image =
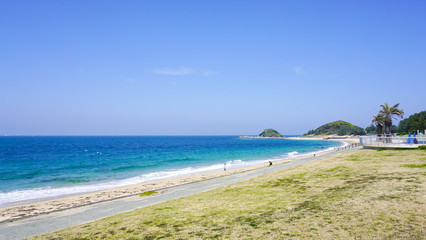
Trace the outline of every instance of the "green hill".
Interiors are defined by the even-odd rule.
[[[273,129],[266,129],[261,133],[260,132],[259,137],[282,137],[284,136],[277,131]]]
[[[330,135],[334,134],[341,135],[364,135],[364,129],[347,122],[339,120],[339,121],[332,122],[321,126],[314,130],[311,130],[307,133],[304,135]]]
[[[426,111],[423,111],[412,115],[408,118],[401,121],[399,124],[398,132],[405,134],[409,132],[414,132],[418,130],[423,131],[426,129]]]

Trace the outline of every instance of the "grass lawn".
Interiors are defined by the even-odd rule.
[[[425,239],[426,213],[425,202],[426,150],[359,150],[320,160],[290,169],[268,174],[254,179],[130,212],[117,215],[93,222],[52,233],[34,237],[36,239],[211,239]]]

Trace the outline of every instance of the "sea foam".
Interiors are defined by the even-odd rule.
[[[65,195],[86,193],[130,185],[154,181],[198,174],[217,171],[223,171],[224,164],[213,164],[213,165],[198,167],[188,167],[179,169],[142,174],[136,177],[94,184],[73,186],[57,188],[46,187],[42,188],[37,188],[25,190],[18,190],[7,192],[0,192],[0,207],[15,202],[27,201],[30,202],[38,199],[53,198]],[[245,161],[239,159],[226,162],[226,169],[228,170],[267,162],[267,160],[249,161]]]

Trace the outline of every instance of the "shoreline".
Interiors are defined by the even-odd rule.
[[[0,208],[0,222],[12,221],[40,215],[100,203],[134,196],[147,191],[164,191],[164,189],[175,186],[217,178],[238,173],[245,172],[260,168],[267,167],[267,162],[239,168],[231,169],[224,171],[217,171],[159,180],[123,186],[115,188],[107,189],[86,193],[78,193],[38,199],[27,200],[6,204]],[[273,164],[284,164],[309,157],[313,154],[319,156],[334,151],[339,151],[335,148],[327,151],[312,152],[293,157],[289,157],[281,159],[275,160]],[[335,140],[344,143],[343,146],[337,147],[337,149],[344,148],[354,142],[342,140]],[[323,139],[303,139],[296,137],[290,139],[311,140],[325,140]]]
[[[237,138],[244,139],[289,139],[289,137],[269,137],[253,136],[240,136]]]
[[[306,136],[288,137],[282,136],[284,137],[270,137],[250,136],[239,136],[239,138],[244,139],[272,139],[291,140],[312,140],[331,141],[346,142],[350,144],[360,143],[359,142],[359,136],[355,136],[345,135],[341,136],[335,135],[317,135],[315,136]]]
[[[357,144],[360,142],[359,135],[358,137],[348,136],[344,136],[326,135],[320,135],[318,136],[307,136],[293,137],[289,137],[286,139],[297,140],[322,140],[329,141],[346,142],[349,144]]]

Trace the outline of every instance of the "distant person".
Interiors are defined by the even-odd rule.
[[[272,161],[269,161],[269,166],[272,166],[273,162],[272,164]]]
[[[226,168],[227,166],[225,162],[224,165],[224,171],[228,170]]]

